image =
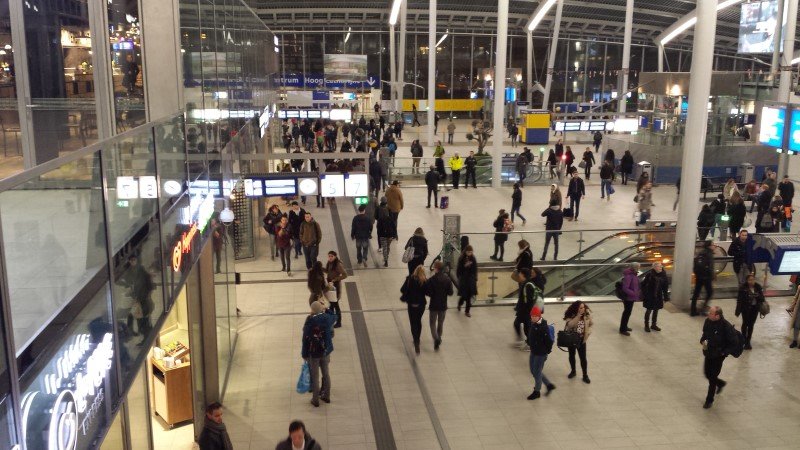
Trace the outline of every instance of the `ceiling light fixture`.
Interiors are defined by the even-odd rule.
[[[392,6],[389,22],[392,26],[396,25],[399,14],[399,10],[403,0],[394,0],[394,2]]]
[[[527,28],[529,32],[532,32],[538,25],[542,20],[549,10],[556,2],[556,0],[548,0],[537,9],[532,16],[532,18]]]
[[[665,31],[666,34],[663,38],[658,36],[655,40],[662,46],[665,45],[676,37],[680,35],[685,31],[695,25],[697,21],[697,11],[695,10],[685,16]],[[745,0],[725,0],[718,3],[716,10],[718,12],[729,7],[743,2]],[[671,27],[675,27],[674,29],[670,31]],[[686,22],[680,23],[683,19]]]

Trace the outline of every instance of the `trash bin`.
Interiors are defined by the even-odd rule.
[[[747,183],[751,180],[753,180],[754,174],[754,166],[749,163],[745,162],[740,164],[737,173],[738,183]]]

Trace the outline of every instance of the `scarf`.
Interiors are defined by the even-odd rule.
[[[204,427],[211,433],[218,435],[222,443],[225,450],[233,450],[233,447],[224,423],[217,423],[211,420],[206,416],[204,422]]]

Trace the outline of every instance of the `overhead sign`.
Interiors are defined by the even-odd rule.
[[[325,54],[323,58],[323,64],[325,76],[327,80],[348,81],[361,81],[367,79],[367,55],[349,54]]]
[[[116,191],[117,199],[158,198],[158,185],[155,176],[118,176],[116,182]]]
[[[789,134],[788,147],[790,151],[796,152],[800,152],[800,110],[792,110],[790,115],[789,128]]]
[[[777,0],[768,0],[743,3],[741,6],[738,49],[738,53],[773,53],[775,46],[775,37],[778,26],[778,5]]]
[[[189,230],[183,233],[181,237],[173,248],[172,257],[172,266],[174,271],[178,273],[181,269],[183,260],[183,255],[190,253],[192,242],[198,231],[198,227],[197,224],[192,224]]]
[[[379,75],[370,73],[363,80],[355,81],[345,81],[339,80],[334,77],[326,77],[324,74],[314,73],[305,74],[301,73],[287,73],[282,76],[278,74],[273,76],[273,83],[278,86],[313,89],[325,88],[330,89],[369,89],[373,88],[378,89],[381,87],[381,79]]]
[[[320,191],[322,197],[338,197],[345,196],[344,181],[344,174],[320,174],[320,184],[321,182]]]
[[[369,182],[367,174],[351,174],[345,174],[344,183],[344,192],[346,197],[366,197],[369,193]]]

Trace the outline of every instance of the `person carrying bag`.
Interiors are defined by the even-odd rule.
[[[586,343],[591,332],[593,322],[591,315],[591,311],[587,304],[581,301],[577,300],[570,305],[566,311],[564,316],[565,326],[564,330],[558,332],[557,344],[559,348],[566,347],[569,354],[569,361],[571,369],[568,378],[573,378],[576,376],[575,355],[577,351],[580,361],[583,375],[582,380],[584,383],[589,384],[590,380],[588,376],[588,363],[586,355]]]

